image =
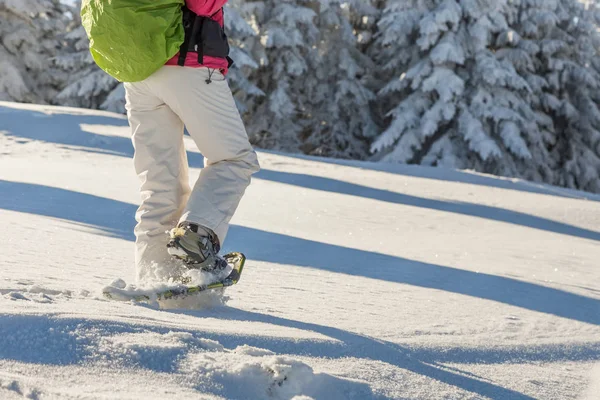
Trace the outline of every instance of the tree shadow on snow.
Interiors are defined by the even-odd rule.
[[[127,128],[129,133],[128,123],[126,119],[119,119],[113,116],[91,115],[79,114],[76,108],[66,111],[52,109],[52,114],[47,114],[38,110],[12,108],[0,105],[0,116],[2,123],[0,132],[9,137],[53,143],[72,150],[130,158],[133,158],[134,150],[130,137],[106,135],[86,130],[82,125],[93,125],[95,130],[101,131],[103,126]],[[189,167],[202,168],[204,164],[204,158],[200,153],[187,151]],[[88,111],[83,108],[82,113]],[[7,114],[6,118],[1,114]]]
[[[600,241],[600,232],[590,230],[540,217],[506,209],[472,203],[436,200],[389,191],[318,176],[270,170],[261,170],[255,178],[312,189],[372,199],[397,204],[423,208],[482,218],[586,239]],[[127,126],[127,121],[107,116],[93,116],[67,112],[48,115],[41,111],[16,109],[0,105],[0,118],[6,112],[11,118],[2,118],[2,131],[5,135],[60,144],[66,146],[74,146],[83,151],[125,157],[133,157],[133,147],[129,138],[93,133],[82,129],[82,124],[96,125]],[[187,151],[189,167],[202,169],[205,159],[197,152]],[[493,178],[480,177],[479,184],[492,183]],[[553,194],[544,189],[542,193]],[[455,172],[460,176],[464,173]]]
[[[116,348],[120,351],[99,346],[98,342],[103,341],[112,336],[124,334],[146,333],[150,331],[143,326],[112,321],[95,320],[83,318],[65,318],[42,315],[0,315],[0,359],[8,359],[27,363],[53,365],[72,365],[101,360],[112,366],[119,365],[135,366],[159,372],[174,372],[176,362],[186,349],[178,348],[138,346],[131,351]],[[163,329],[161,333],[168,333],[170,329]]]
[[[502,208],[471,203],[446,201],[424,198],[365,186],[318,176],[268,170],[263,170],[256,174],[258,178],[290,185],[311,189],[372,199],[397,204],[423,208],[481,218],[571,236],[593,240],[600,241],[600,232],[590,230],[544,218]]]
[[[129,138],[93,133],[83,130],[81,124],[102,125],[124,127],[128,126],[127,119],[114,116],[87,115],[89,110],[72,108],[50,108],[52,114],[48,114],[37,109],[16,108],[7,103],[0,105],[0,117],[2,121],[2,131],[10,136],[59,144],[66,146],[74,146],[83,151],[127,157],[133,157],[133,149]],[[420,178],[462,183],[562,197],[600,201],[600,196],[526,181],[515,182],[510,180],[474,174],[445,168],[390,164],[378,162],[359,162],[348,160],[322,158],[297,154],[262,151],[292,158],[345,166],[353,168],[373,170]],[[188,152],[190,167],[199,168],[203,167],[203,157],[195,152]]]
[[[145,345],[145,334],[151,333],[165,335],[174,332],[185,332],[197,339],[208,339],[216,341],[230,349],[243,345],[265,348],[276,353],[302,356],[335,358],[354,357],[381,361],[398,367],[468,391],[492,398],[532,399],[528,396],[459,370],[455,372],[440,363],[469,364],[473,363],[574,362],[586,362],[600,360],[600,343],[572,346],[559,345],[495,349],[412,349],[392,343],[328,326],[292,320],[270,315],[224,307],[210,311],[170,311],[176,314],[183,314],[200,318],[217,318],[222,320],[259,322],[319,333],[338,341],[313,340],[290,338],[275,338],[240,334],[224,334],[187,328],[162,327],[159,319],[154,320],[155,324],[146,324],[137,320],[131,323],[97,319],[56,317],[39,315],[0,315],[0,359],[36,364],[57,365],[102,365],[141,368],[164,373],[176,373],[180,362],[190,352],[201,351],[202,347],[196,344],[172,347]],[[141,334],[129,349],[120,349],[119,344],[111,346],[111,336]],[[353,393],[373,394],[366,385],[355,383]]]
[[[133,318],[131,322],[63,316],[0,314],[0,360],[11,360],[24,363],[62,366],[81,365],[89,367],[122,368],[126,370],[135,368],[176,375],[185,374],[185,385],[204,393],[215,393],[231,399],[229,385],[240,385],[240,379],[236,380],[234,371],[228,381],[206,386],[200,382],[194,382],[187,369],[181,372],[181,367],[188,356],[207,351],[215,351],[214,344],[203,342],[199,339],[206,339],[218,342],[230,349],[250,343],[256,344],[256,336],[233,335],[214,333],[191,328],[178,328],[171,325],[165,328],[162,320],[154,319],[148,323]],[[329,394],[333,387],[352,394],[354,398],[384,398],[374,394],[368,384],[321,374],[316,374]],[[218,362],[208,357],[207,368]],[[172,334],[187,333],[177,343],[177,337]],[[232,388],[237,394],[244,393],[244,388]],[[271,338],[263,338],[263,345],[271,342]],[[294,340],[290,342],[297,346],[303,340]],[[216,379],[222,374],[222,370],[215,374]],[[242,384],[250,383],[241,379]],[[260,364],[262,360],[258,358],[256,362]],[[263,388],[268,392],[269,386]],[[286,383],[279,383],[280,387]]]
[[[77,110],[67,111],[53,110],[51,115],[38,110],[12,108],[0,105],[0,117],[2,117],[2,131],[5,135],[25,139],[53,143],[66,146],[75,146],[93,152],[118,156],[129,157],[133,155],[133,147],[129,139],[122,137],[88,132],[82,128],[82,124],[116,127],[128,127],[127,120],[108,116],[79,114]]]
[[[196,339],[215,340],[229,350],[244,345],[270,350],[279,355],[337,358],[354,357],[379,361],[488,398],[533,399],[527,395],[499,385],[455,367],[450,367],[442,364],[482,364],[557,362],[592,362],[600,359],[600,342],[581,344],[526,346],[476,349],[412,348],[329,326],[293,320],[276,316],[226,307],[216,309],[203,311],[174,310],[161,312],[147,322],[135,317],[122,321],[41,315],[0,315],[0,359],[36,364],[55,365],[103,365],[107,367],[140,368],[162,373],[178,373],[181,361],[189,354],[210,349],[202,347],[202,342],[186,339],[178,346],[164,346],[150,343],[147,334],[166,335],[174,333],[189,333]],[[233,334],[203,331],[201,318],[214,318],[226,321],[258,322],[318,333],[336,341],[263,336],[241,332]],[[160,316],[163,312],[200,318],[193,326],[176,327],[170,322],[166,328]],[[375,397],[367,385],[345,381],[337,384],[353,385],[349,393],[360,393],[359,398]],[[126,348],[122,347],[119,335],[129,335]],[[172,343],[168,336],[161,339]]]
[[[600,203],[600,195],[576,190],[522,180],[514,180],[510,178],[493,176],[441,167],[437,167],[409,164],[396,164],[384,162],[373,162],[326,158],[293,153],[285,153],[263,149],[262,152],[292,158],[320,163],[337,165],[364,170],[376,171],[424,179],[468,184],[536,194],[540,194],[558,197],[596,201]]]
[[[232,226],[224,250],[242,250],[252,260],[314,268],[332,272],[364,277],[454,293],[489,300],[569,319],[600,326],[600,300],[516,279],[421,262],[379,253],[328,244],[241,226]],[[133,241],[134,214],[137,207],[129,203],[53,187],[0,180],[0,209],[22,212],[62,219],[98,229],[109,236]]]
[[[303,356],[336,358],[355,357],[381,361],[453,386],[494,399],[533,399],[531,397],[480,378],[465,371],[442,365],[442,363],[467,364],[491,364],[547,362],[590,362],[600,360],[600,342],[576,345],[568,344],[505,347],[501,348],[423,348],[411,348],[387,341],[329,326],[293,320],[272,315],[225,307],[221,309],[204,311],[170,310],[170,312],[199,317],[209,317],[224,320],[257,322],[314,332],[339,341],[335,342],[315,340],[304,340],[249,337],[245,339],[248,345],[267,348],[275,352]],[[224,339],[220,339],[224,345],[235,345]]]
[[[48,186],[0,180],[0,209],[8,210],[62,219],[101,230],[106,236],[129,240],[134,240],[133,229],[135,222],[134,218],[137,207],[132,204],[88,194]]]

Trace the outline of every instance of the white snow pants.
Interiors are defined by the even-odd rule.
[[[195,68],[172,66],[165,66],[143,81],[125,84],[126,94],[126,107],[135,150],[134,165],[141,182],[141,205],[136,214],[136,264],[138,280],[164,278],[160,272],[173,263],[166,249],[168,238],[166,232],[181,222],[186,221],[202,225],[214,231],[223,245],[231,219],[251,179],[251,175],[259,170],[258,158],[251,145],[227,82],[219,71],[214,71],[211,84],[206,84],[209,74],[208,68]],[[183,139],[184,124],[205,159],[205,165],[192,191],[189,186],[187,157]]]

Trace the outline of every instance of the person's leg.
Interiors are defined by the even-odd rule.
[[[136,264],[138,280],[151,279],[165,280],[176,266],[168,253],[166,246],[169,238],[166,232],[178,223],[190,193],[187,158],[183,140],[183,122],[165,103],[154,94],[147,82],[151,78],[142,82],[125,84],[126,92],[126,107],[129,121],[132,131],[132,139],[135,151],[134,156],[134,165],[141,182],[141,204],[136,214],[137,225],[135,229],[136,241]]]
[[[251,175],[259,170],[259,166],[256,154],[251,145],[227,82],[218,70],[212,73],[212,83],[206,84],[210,72],[205,68],[182,68],[170,66],[163,68],[154,75],[161,84],[161,97],[184,122],[190,134],[205,159],[205,165],[194,188],[180,220],[197,224],[208,228],[214,232],[222,245],[227,233],[230,221],[251,179]]]

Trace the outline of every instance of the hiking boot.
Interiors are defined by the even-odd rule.
[[[210,230],[196,224],[184,222],[169,232],[170,240],[167,245],[167,249],[170,255],[183,261],[188,268],[203,270],[209,272],[218,272],[224,270],[228,265],[227,261],[218,255],[220,248],[218,240],[215,234]]]

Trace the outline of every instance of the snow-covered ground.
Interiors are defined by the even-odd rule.
[[[0,102],[0,399],[98,399],[181,399],[372,399],[600,399],[600,196],[463,172],[417,167],[337,161],[261,152],[262,170],[249,189],[236,217],[224,250],[243,251],[250,258],[240,284],[226,291],[226,304],[196,309],[159,310],[152,306],[104,301],[100,289],[117,278],[133,280],[133,217],[139,197],[126,119],[111,113]],[[189,156],[195,179],[203,162],[190,141]]]

